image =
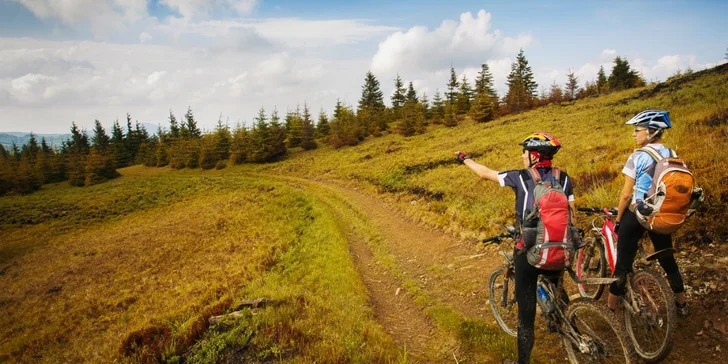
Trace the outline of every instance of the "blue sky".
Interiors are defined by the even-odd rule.
[[[727,1],[583,1],[377,1],[167,0],[0,0],[0,131],[66,132],[72,121],[89,129],[97,118],[107,125],[129,112],[139,121],[164,124],[170,110],[179,116],[191,105],[202,125],[212,129],[221,115],[232,124],[249,122],[260,107],[284,111],[305,103],[313,109],[330,111],[338,98],[355,105],[365,73],[372,69],[387,94],[397,74],[431,96],[436,89],[443,89],[451,66],[472,81],[483,61],[488,63],[495,76],[496,86],[503,93],[506,74],[519,49],[523,48],[541,87],[548,88],[551,83],[563,84],[567,72],[572,69],[582,82],[593,79],[601,65],[609,72],[614,56],[623,56],[650,81],[658,81],[688,67],[698,70],[721,63],[728,46]]]

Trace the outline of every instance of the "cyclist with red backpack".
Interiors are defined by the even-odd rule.
[[[522,239],[517,243],[515,255],[515,291],[518,307],[518,327],[517,334],[519,363],[528,363],[534,342],[534,325],[536,312],[538,275],[544,275],[555,280],[566,265],[573,250],[572,246],[574,199],[572,183],[567,174],[552,166],[552,159],[561,147],[560,142],[550,134],[540,132],[529,135],[521,143],[524,169],[498,172],[476,162],[463,152],[457,152],[457,161],[466,165],[482,179],[498,183],[503,187],[510,187],[516,193],[516,202],[515,206],[517,225],[521,227]],[[566,292],[561,292],[567,302]]]
[[[656,252],[672,247],[671,233],[684,221],[692,190],[692,177],[682,161],[677,159],[676,153],[662,144],[662,137],[665,130],[671,128],[668,111],[647,110],[639,113],[625,124],[634,126],[633,137],[640,148],[631,154],[622,172],[625,176],[625,182],[619,201],[615,230],[618,235],[617,258],[614,274],[619,280],[611,284],[608,305],[611,310],[616,310],[620,295],[624,295],[627,275],[631,271],[639,241],[647,230]],[[667,254],[658,259],[667,276],[670,287],[674,293],[678,315],[688,316],[688,306],[685,299],[683,279],[676,261],[673,255]],[[671,174],[670,178],[686,177],[684,181],[660,183],[662,191],[655,191],[652,178],[662,178],[663,170],[680,172]],[[678,211],[666,212],[671,206]],[[662,209],[661,216],[657,216],[658,209]],[[668,163],[678,164],[671,168]],[[659,204],[652,201],[660,198]]]

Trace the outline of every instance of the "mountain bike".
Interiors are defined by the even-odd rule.
[[[549,331],[559,333],[571,363],[597,362],[632,363],[633,353],[624,328],[614,313],[592,300],[585,298],[578,298],[569,303],[563,300],[564,294],[555,294],[563,290],[563,273],[558,273],[558,278],[556,282],[542,275],[538,277],[537,300]],[[489,282],[489,302],[499,326],[511,336],[517,336],[518,311],[515,295],[515,275],[513,254],[503,250],[502,254],[505,259],[504,267],[496,270],[491,274]],[[518,232],[513,226],[506,226],[507,232],[490,238],[484,239],[483,243],[498,243],[506,239],[514,243],[518,238]],[[595,282],[603,283],[616,280],[607,278],[594,278]],[[569,268],[572,278],[576,279],[574,271]],[[507,244],[510,248],[514,244]]]
[[[624,320],[626,329],[638,355],[648,362],[656,362],[665,358],[671,351],[676,319],[676,310],[674,304],[674,295],[664,277],[650,269],[642,269],[628,274],[625,294],[620,298],[624,309]],[[607,277],[607,267],[614,273],[617,254],[617,235],[614,231],[613,219],[617,211],[604,208],[577,208],[588,216],[596,215],[591,223],[592,227],[584,239],[584,247],[577,253],[576,275],[579,280],[595,277]],[[602,295],[606,285],[590,286],[578,284],[581,296],[597,299]],[[645,256],[646,261],[652,261],[668,254],[673,254],[675,250],[670,248]]]

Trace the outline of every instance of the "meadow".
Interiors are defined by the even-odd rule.
[[[475,358],[494,350],[513,354],[513,342],[506,343],[491,323],[475,320],[446,305],[439,305],[434,295],[410,280],[354,202],[306,183],[327,183],[363,193],[394,207],[422,225],[451,235],[476,252],[482,251],[476,239],[499,232],[502,224],[514,221],[512,191],[479,181],[474,174],[454,161],[455,151],[468,151],[476,161],[498,170],[521,168],[519,141],[531,132],[544,130],[558,137],[564,145],[554,162],[573,177],[577,206],[615,206],[623,181],[620,171],[634,146],[626,120],[643,109],[669,109],[674,127],[666,133],[665,143],[684,158],[707,196],[701,212],[676,235],[677,246],[726,243],[727,170],[721,167],[728,157],[728,66],[724,65],[661,84],[550,106],[480,124],[466,119],[453,129],[431,124],[425,134],[406,138],[395,134],[365,140],[360,145],[335,149],[325,144],[315,151],[292,150],[284,160],[271,164],[245,165],[210,171],[136,167],[121,169],[122,178],[83,189],[60,184],[47,185],[31,196],[9,195],[0,199],[0,362],[208,362],[233,361],[348,362],[407,362],[408,350],[397,345],[374,315],[369,292],[353,261],[347,231],[360,230],[379,263],[392,275],[400,277],[409,293],[441,330],[450,331]],[[241,311],[242,317],[209,328],[208,317],[229,312],[237,300],[265,297],[271,301],[265,309]]]

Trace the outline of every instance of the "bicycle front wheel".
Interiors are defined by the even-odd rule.
[[[573,330],[566,330],[577,336],[565,335],[562,338],[570,363],[634,363],[634,355],[626,331],[617,316],[605,307],[587,298],[578,298],[570,304],[566,314],[567,324],[572,326]]]
[[[492,273],[489,280],[489,302],[495,318],[501,329],[513,337],[517,337],[518,314],[518,310],[515,292],[515,280],[513,274],[509,274],[509,279],[504,276],[505,268],[499,268]]]
[[[590,278],[606,278],[606,269],[607,263],[603,244],[599,240],[595,240],[582,248],[578,251],[576,269],[577,278],[581,279]],[[598,285],[577,283],[578,289],[582,297],[590,298],[596,300],[600,298],[606,285]]]
[[[640,312],[633,312],[629,309],[625,309],[625,325],[628,333],[634,345],[636,353],[647,362],[657,362],[663,360],[670,352],[672,348],[672,338],[674,334],[676,318],[676,312],[673,293],[668,286],[665,278],[650,270],[642,270],[633,275],[631,281],[631,288]]]

